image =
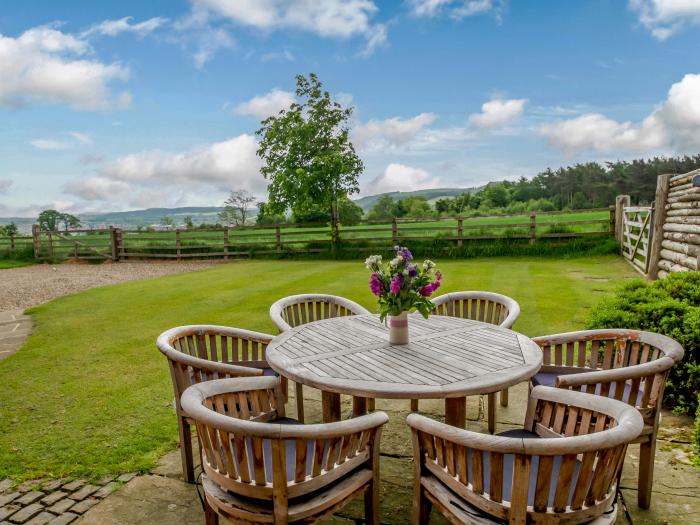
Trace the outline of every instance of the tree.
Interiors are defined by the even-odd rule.
[[[81,225],[81,221],[76,216],[66,213],[60,213],[60,220],[64,225],[64,231],[68,231],[70,229],[78,229]]]
[[[238,226],[244,226],[249,216],[251,208],[251,204],[255,201],[255,197],[249,192],[245,190],[231,190],[229,197],[224,203],[224,209],[225,217],[234,224]]]
[[[38,224],[41,230],[48,231],[58,231],[60,223],[62,222],[62,216],[64,215],[56,210],[50,209],[41,212],[38,217]]]
[[[396,204],[396,202],[390,195],[383,195],[377,200],[368,213],[368,220],[384,220],[393,218]]]
[[[164,216],[161,220],[161,223],[164,227],[169,228],[173,226],[174,224],[174,222],[172,218],[168,216]]]
[[[18,228],[15,223],[12,222],[4,226],[0,226],[0,235],[3,236],[12,237],[17,236],[19,232]]]
[[[188,215],[189,216],[185,216],[183,220],[185,225],[187,229],[193,229],[194,227],[193,219],[192,217]]]
[[[278,114],[262,121],[262,126],[256,133],[261,139],[257,154],[266,163],[261,170],[264,177],[269,180],[267,204],[271,213],[285,213],[290,209],[297,217],[316,207],[329,210],[334,241],[338,240],[338,203],[341,199],[359,191],[358,178],[364,167],[349,139],[348,123],[353,111],[353,107],[345,108],[331,98],[330,94],[322,89],[322,85],[315,74],[311,73],[308,79],[302,75],[296,75],[296,95],[300,100]]]

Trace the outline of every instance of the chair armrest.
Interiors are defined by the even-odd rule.
[[[337,422],[305,425],[281,425],[279,437],[283,439],[324,439],[341,437],[359,432],[378,429],[388,422],[389,418],[385,412],[379,411],[346,420]]]
[[[262,369],[212,361],[195,357],[179,352],[174,352],[170,351],[165,353],[171,361],[181,363],[191,367],[213,373],[220,373],[243,377],[252,376],[263,376]]]
[[[674,360],[669,357],[665,356],[658,359],[643,364],[625,367],[570,374],[558,375],[555,383],[557,387],[567,387],[616,382],[645,377],[663,372],[673,366]]]

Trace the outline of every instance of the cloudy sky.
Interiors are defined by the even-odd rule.
[[[259,121],[293,101],[294,74],[315,72],[338,100],[355,107],[352,137],[367,167],[361,179],[362,194],[443,186],[467,187],[498,179],[531,176],[543,169],[585,160],[612,160],[657,154],[700,153],[700,0],[541,0],[167,0],[104,2],[68,0],[4,0],[0,18],[0,215],[32,216],[47,206],[73,212],[195,205],[219,205],[230,188],[247,189],[263,197],[266,183],[259,173],[255,134]]]

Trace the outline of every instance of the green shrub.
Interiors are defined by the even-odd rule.
[[[694,435],[694,443],[696,452],[700,457],[700,394],[698,397],[698,406],[696,412],[695,426]]]
[[[637,278],[621,286],[613,297],[603,300],[590,311],[586,328],[620,328],[641,329],[666,335],[676,340],[684,347],[685,353],[683,361],[671,370],[665,389],[664,403],[678,413],[694,414],[698,406],[698,393],[700,389],[700,272],[673,273],[665,278],[651,283]]]

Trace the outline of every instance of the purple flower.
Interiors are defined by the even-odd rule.
[[[440,282],[436,280],[436,281],[433,282],[420,288],[418,291],[423,297],[428,297],[436,290],[440,287]]]
[[[399,274],[390,280],[390,293],[394,295],[398,295],[400,291],[404,279],[402,274]]]
[[[394,248],[397,254],[403,257],[404,261],[409,261],[413,260],[413,258],[412,254],[408,248],[407,247],[403,247],[396,245],[398,246],[394,246]]]
[[[384,291],[384,287],[377,273],[376,272],[371,275],[369,284],[371,292],[376,296],[380,296]]]
[[[443,275],[442,274],[440,271],[437,271],[435,274],[435,276],[437,280],[438,281],[442,280]]]
[[[418,274],[417,269],[415,265],[411,264],[410,263],[407,267],[409,277],[413,278],[414,277]]]
[[[437,280],[432,283],[433,291],[437,290],[440,287],[441,283]]]

